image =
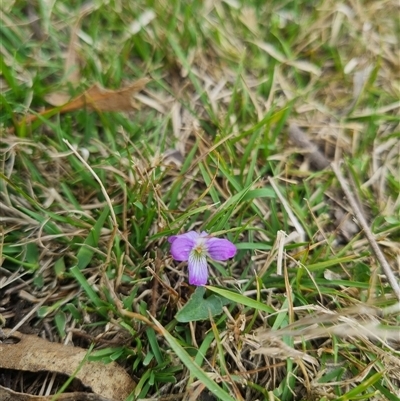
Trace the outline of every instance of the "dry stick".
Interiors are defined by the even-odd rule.
[[[390,284],[398,299],[400,300],[400,288],[398,283],[392,271],[390,266],[375,239],[373,234],[369,227],[367,222],[358,205],[354,196],[351,191],[349,186],[346,180],[342,174],[339,167],[336,163],[331,163],[332,170],[333,170],[349,202],[351,207],[367,238],[370,244],[372,249],[376,256]]]
[[[289,126],[288,131],[290,140],[297,146],[307,151],[309,160],[312,165],[318,170],[322,170],[329,166],[330,162],[321,151],[319,151],[317,146],[309,140],[307,136],[303,130],[299,128],[296,124],[292,123]]]

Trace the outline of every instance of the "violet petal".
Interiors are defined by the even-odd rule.
[[[189,284],[193,285],[202,286],[207,283],[208,275],[207,261],[205,256],[202,257],[190,255],[188,263],[189,277]]]
[[[206,240],[206,246],[209,254],[211,258],[215,260],[220,261],[226,260],[232,257],[236,254],[237,250],[236,246],[231,242],[229,240],[216,238],[211,237]]]
[[[199,234],[193,231],[180,235],[174,236],[169,237],[168,240],[171,244],[171,254],[174,259],[178,261],[184,261],[188,260],[191,251],[195,245],[196,241],[199,236]]]

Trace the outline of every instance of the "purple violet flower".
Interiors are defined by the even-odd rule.
[[[190,231],[184,234],[169,237],[168,240],[171,244],[171,253],[173,258],[178,261],[188,261],[189,277],[189,283],[192,285],[202,286],[207,283],[208,275],[207,261],[206,258],[208,256],[217,261],[223,261],[233,257],[237,250],[235,245],[226,239],[221,239],[213,237],[204,231],[199,234],[194,231]]]

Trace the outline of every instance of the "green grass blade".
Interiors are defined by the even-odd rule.
[[[159,328],[162,334],[166,339],[175,353],[182,362],[189,370],[192,376],[196,377],[216,396],[223,401],[236,401],[227,392],[217,385],[215,381],[209,377],[209,375],[196,364],[191,357],[178,342],[156,319],[152,318],[154,322]]]
[[[349,401],[366,399],[370,399],[372,394],[368,393],[364,395],[360,395],[360,393],[365,392],[375,384],[382,376],[384,372],[378,372],[368,378],[364,379],[362,383],[357,386],[342,396],[338,397],[335,401]]]
[[[110,207],[106,206],[95,224],[90,231],[89,234],[84,243],[80,248],[77,255],[78,262],[77,263],[77,267],[81,270],[88,266],[88,265],[92,259],[100,237],[100,233],[107,218],[109,214],[109,208]]]
[[[103,303],[96,293],[92,288],[81,271],[78,266],[74,266],[69,270],[82,287],[84,291],[85,291],[92,303],[98,307],[102,307]]]
[[[267,305],[237,293],[227,290],[215,287],[210,286],[206,286],[206,288],[232,301],[258,310],[263,311],[267,313],[275,313],[275,310]]]

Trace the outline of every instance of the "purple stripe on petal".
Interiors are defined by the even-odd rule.
[[[208,275],[207,261],[205,256],[202,257],[190,255],[188,263],[189,277],[189,284],[193,285],[202,286],[207,283]]]
[[[226,260],[232,257],[236,254],[237,250],[236,246],[231,242],[229,240],[216,238],[211,237],[207,239],[205,244],[207,248],[209,254],[211,258],[215,260],[220,261]]]
[[[193,231],[180,235],[172,236],[167,239],[171,244],[171,254],[174,259],[178,261],[184,261],[188,260],[190,252],[196,244],[196,240],[199,238],[199,234]]]

